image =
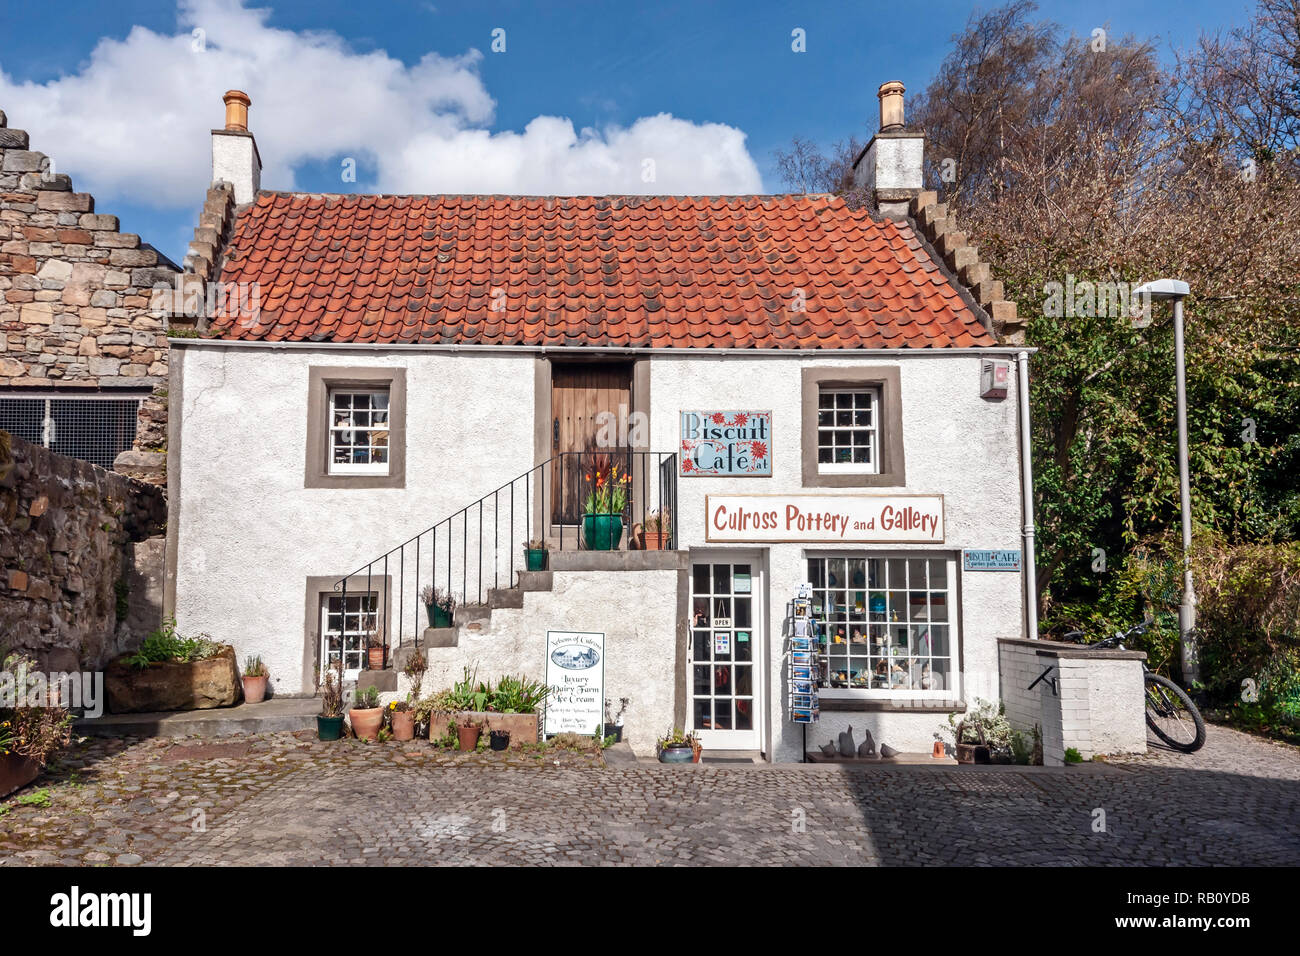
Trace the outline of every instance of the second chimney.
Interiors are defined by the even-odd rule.
[[[854,184],[870,193],[877,209],[884,215],[894,218],[906,217],[910,200],[923,188],[924,135],[920,132],[906,128],[904,120],[904,83],[891,80],[879,86],[880,128],[854,164]]]
[[[235,204],[240,205],[252,202],[260,188],[261,160],[254,137],[248,130],[248,111],[252,99],[241,90],[228,90],[223,97],[225,108],[225,129],[212,129],[212,182],[226,181],[233,186]]]

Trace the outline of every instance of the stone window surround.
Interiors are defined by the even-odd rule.
[[[304,488],[345,488],[364,489],[405,487],[406,442],[406,369],[401,367],[368,367],[312,366],[309,370],[307,444],[305,456]],[[353,387],[365,388],[387,387],[389,391],[389,470],[387,474],[331,474],[328,469],[329,455],[328,407],[330,389]]]
[[[304,694],[317,690],[320,664],[321,616],[321,601],[326,595],[342,594],[342,590],[335,591],[335,585],[341,581],[344,574],[324,576],[307,576],[306,581],[302,685]],[[389,661],[396,645],[392,637],[391,604],[390,598],[393,576],[380,573],[370,576],[368,590],[365,574],[354,575],[348,580],[353,586],[348,593],[377,592],[379,601],[378,614],[385,638],[389,645]]]
[[[856,487],[906,487],[902,421],[902,402],[899,366],[850,366],[846,367],[806,367],[801,370],[801,437],[802,483],[804,487],[851,488]],[[874,473],[850,472],[822,473],[818,467],[818,414],[820,390],[824,388],[875,388],[879,395],[877,420],[879,449],[879,471]]]

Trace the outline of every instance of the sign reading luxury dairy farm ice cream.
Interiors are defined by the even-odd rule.
[[[603,714],[604,690],[603,686],[605,633],[548,631],[546,643],[546,684],[551,689],[545,704],[543,734],[549,735],[567,732],[589,735],[599,732]]]
[[[708,495],[706,499],[706,539],[711,542],[863,542],[940,543],[944,541],[944,503],[942,495],[764,495],[742,496]]]

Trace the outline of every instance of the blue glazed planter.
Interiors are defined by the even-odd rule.
[[[682,747],[665,747],[660,749],[658,758],[659,762],[668,763],[689,763],[693,762],[694,756],[694,750],[689,746]]]

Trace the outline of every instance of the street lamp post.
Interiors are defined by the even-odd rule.
[[[1184,682],[1191,683],[1199,679],[1199,664],[1197,650],[1192,632],[1195,624],[1195,600],[1190,559],[1192,541],[1186,399],[1183,300],[1189,293],[1188,283],[1173,279],[1160,279],[1141,286],[1134,291],[1137,296],[1148,296],[1153,300],[1172,300],[1174,318],[1178,440],[1183,558],[1183,595],[1179,612],[1180,656]]]

